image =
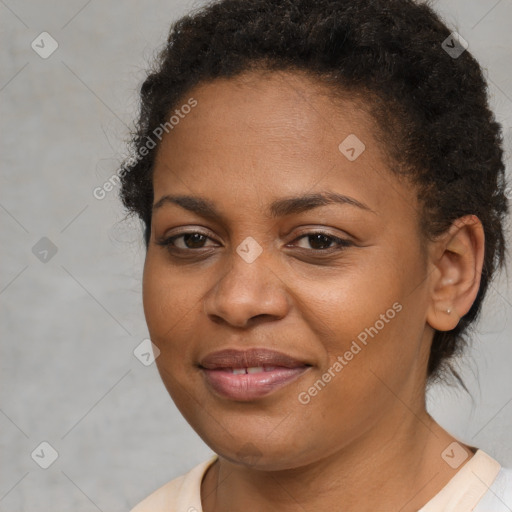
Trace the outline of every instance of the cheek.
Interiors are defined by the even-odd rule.
[[[404,296],[399,278],[388,266],[376,264],[375,259],[370,262],[368,257],[366,262],[361,261],[359,265],[336,270],[334,274],[301,282],[297,292],[300,313],[306,325],[312,326],[331,358],[342,354],[349,349],[352,341],[358,338],[362,343],[376,333],[373,327],[377,321],[377,331],[385,335],[401,314],[396,309],[401,309],[400,305],[393,306],[396,302],[401,302]],[[364,329],[370,329],[369,333]]]
[[[186,325],[185,321],[190,314],[200,306],[200,292],[190,279],[186,279],[176,269],[172,269],[159,255],[155,255],[148,252],[144,266],[142,289],[143,295],[143,306],[147,325],[154,342],[159,339],[171,338],[173,332],[178,331]]]
[[[361,414],[360,406],[380,402],[388,393],[386,384],[392,389],[399,388],[415,368],[418,360],[422,337],[419,313],[415,309],[418,297],[412,295],[401,274],[385,264],[366,268],[361,272],[347,273],[336,282],[330,281],[328,286],[311,285],[303,288],[301,298],[308,307],[302,309],[305,323],[309,325],[321,341],[325,355],[322,366],[308,384],[315,385],[319,391],[311,390],[312,394],[316,394],[311,401],[324,402],[324,406],[334,406],[345,399],[345,407],[355,414]]]
[[[148,252],[144,266],[142,289],[144,312],[147,325],[151,340],[159,348],[160,353],[156,360],[157,367],[165,387],[180,409],[185,409],[189,395],[186,389],[188,381],[196,376],[191,374],[191,366],[193,358],[193,345],[186,340],[194,339],[195,321],[201,308],[200,293],[190,279],[171,266],[158,254]]]
[[[358,437],[369,425],[373,425],[400,403],[396,398],[402,394],[402,388],[414,372],[415,348],[412,343],[404,347],[407,329],[404,323],[405,308],[392,297],[386,297],[381,303],[384,307],[379,309],[378,304],[368,302],[361,308],[358,303],[349,304],[339,301],[339,308],[328,307],[328,303],[316,310],[317,324],[329,322],[329,328],[336,336],[322,338],[328,361],[312,375],[299,389],[300,394],[296,397],[299,409],[294,418],[304,426],[306,453],[313,458],[314,450],[327,452],[333,439],[341,438],[345,444]],[[321,439],[315,438],[315,431],[323,433]],[[388,323],[380,318],[381,311]]]

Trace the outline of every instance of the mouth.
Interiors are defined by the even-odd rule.
[[[252,349],[244,351],[229,349],[213,353],[201,360],[199,366],[210,389],[216,394],[222,397],[237,401],[252,401],[266,396],[282,388],[297,379],[309,369],[311,365],[282,353],[265,349]]]

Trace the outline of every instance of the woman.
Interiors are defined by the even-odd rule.
[[[507,212],[500,128],[489,109],[481,70],[460,36],[451,33],[429,6],[408,0],[224,0],[212,4],[176,22],[156,67],[141,87],[141,111],[132,157],[122,168],[122,199],[126,208],[143,219],[147,251],[143,279],[144,311],[163,383],[184,417],[216,455],[148,496],[133,511],[259,511],[264,510],[429,511],[512,510],[512,472],[477,447],[466,445],[444,430],[425,410],[426,385],[448,374],[452,357],[460,354],[494,273],[504,263],[505,245],[503,223]]]

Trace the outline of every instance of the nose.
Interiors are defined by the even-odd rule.
[[[241,258],[237,252],[233,251],[228,264],[219,271],[220,275],[213,286],[204,297],[204,311],[212,321],[219,323],[224,322],[232,326],[240,328],[248,327],[258,322],[277,320],[285,317],[289,309],[287,287],[283,280],[271,266],[269,259],[262,254],[255,261],[248,263]]]

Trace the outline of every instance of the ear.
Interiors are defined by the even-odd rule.
[[[434,242],[434,246],[431,255],[431,263],[433,270],[430,275],[431,289],[429,304],[426,320],[432,328],[441,331],[448,331],[456,327],[461,317],[469,311],[478,293],[483,265],[485,242],[485,236],[481,221],[474,215],[467,215],[456,220],[444,234]]]

